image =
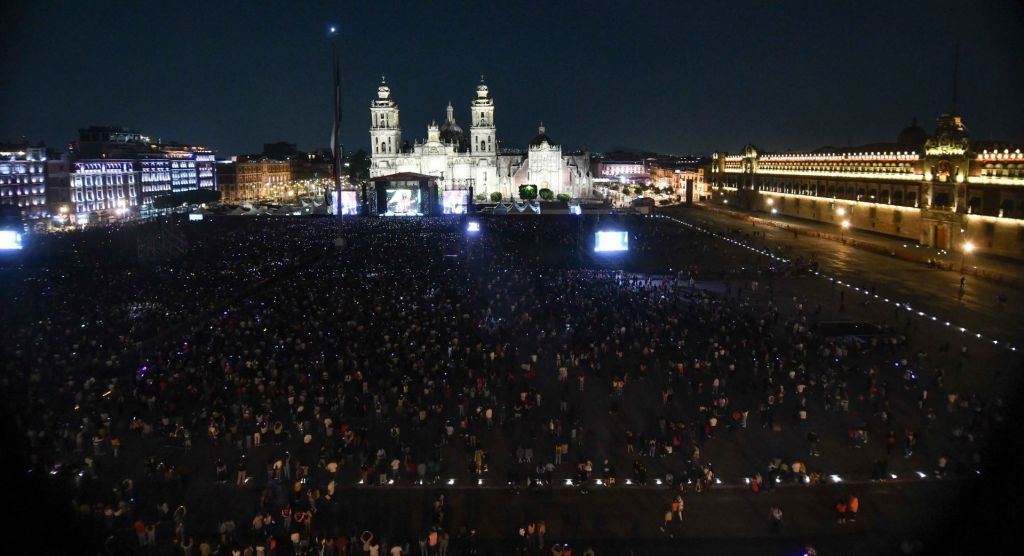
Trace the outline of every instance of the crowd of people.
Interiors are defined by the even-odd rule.
[[[30,473],[68,489],[77,513],[94,521],[108,552],[192,554],[417,554],[479,554],[482,528],[503,517],[450,509],[445,488],[501,485],[517,493],[525,489],[658,486],[672,489],[663,525],[672,533],[683,518],[683,494],[711,491],[726,469],[756,492],[820,479],[819,457],[862,460],[865,476],[888,479],[894,459],[931,458],[937,473],[967,475],[978,469],[984,436],[1002,417],[1001,403],[988,392],[954,391],[939,352],[928,353],[898,320],[870,339],[827,336],[813,326],[821,312],[802,296],[787,299],[755,286],[771,269],[714,267],[711,239],[673,224],[640,218],[617,220],[643,248],[629,255],[633,273],[589,254],[579,221],[554,217],[490,219],[479,234],[468,234],[458,219],[224,219],[183,226],[185,257],[150,263],[131,258],[130,229],[53,237],[44,248],[53,255],[3,275],[11,289],[4,374],[5,408],[21,434]],[[497,526],[500,536],[522,553],[572,554],[571,533],[535,516]],[[430,489],[432,501],[397,518],[368,512],[363,501],[390,486]],[[845,523],[857,512],[853,493],[836,506]],[[740,437],[754,455],[728,456]],[[781,508],[772,508],[773,528],[781,527]]]

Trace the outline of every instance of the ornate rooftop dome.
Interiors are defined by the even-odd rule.
[[[440,126],[440,137],[442,141],[456,145],[458,151],[462,151],[466,150],[466,138],[463,129],[455,122],[454,115],[454,110],[450,101],[447,107],[447,115],[445,123]]]
[[[911,125],[903,129],[898,135],[897,142],[901,147],[911,147],[915,149],[920,149],[924,144],[927,138],[927,135],[924,129],[918,126],[916,118],[913,118]]]
[[[529,146],[536,147],[541,145],[546,142],[550,146],[557,146],[558,144],[545,133],[545,128],[541,122],[541,124],[538,129],[538,135],[533,138],[529,143]]]

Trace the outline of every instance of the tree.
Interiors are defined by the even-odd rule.
[[[502,195],[499,191],[495,191],[490,194],[490,200],[493,202],[500,202],[502,199]]]
[[[221,198],[221,192],[207,189],[200,189],[183,192],[182,202],[190,204],[200,204],[218,202]]]
[[[485,193],[479,193],[475,195],[475,200],[482,202],[487,200],[489,196]]]
[[[559,193],[556,197],[557,200],[566,202],[570,200],[571,200],[571,195],[570,195],[566,193]]]
[[[182,204],[177,194],[171,193],[173,194],[162,195],[154,198],[152,205],[154,209],[168,209],[176,207]]]
[[[519,186],[519,195],[520,199],[525,200],[532,200],[537,198],[537,189],[536,185],[530,184],[524,184]]]
[[[543,188],[539,190],[539,195],[541,199],[547,201],[551,201],[554,197],[554,193],[551,189],[547,188]]]
[[[371,161],[366,151],[359,149],[349,158],[348,175],[351,184],[360,184],[369,180],[369,173]]]
[[[618,191],[620,188],[621,187],[617,184],[610,184],[608,187],[608,189],[614,191]]]

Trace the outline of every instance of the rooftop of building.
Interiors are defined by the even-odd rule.
[[[538,133],[529,143],[529,147],[535,147],[540,146],[544,143],[546,143],[550,146],[558,146],[558,143],[549,137],[546,133],[545,127],[541,124],[538,128]]]
[[[0,158],[15,159],[30,156],[36,157],[42,154],[44,159],[46,158],[45,145],[42,143],[34,144],[24,141],[22,142],[0,143]]]
[[[371,181],[378,182],[385,182],[387,183],[405,181],[435,181],[439,178],[435,176],[411,172],[402,172],[394,174],[372,178]]]

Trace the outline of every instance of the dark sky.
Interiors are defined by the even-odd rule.
[[[344,68],[344,141],[348,148],[368,145],[369,105],[381,74],[386,74],[400,105],[404,139],[423,138],[430,119],[443,120],[446,103],[451,98],[460,124],[468,122],[468,104],[483,73],[495,99],[499,138],[509,147],[524,147],[543,119],[549,135],[571,149],[587,144],[597,151],[619,146],[682,154],[703,154],[715,149],[737,150],[748,141],[770,150],[889,141],[916,115],[929,132],[937,115],[950,108],[953,43],[961,42],[960,110],[974,138],[1024,141],[1024,5],[1018,0],[843,1],[613,2],[403,2],[209,1],[61,2],[14,0],[0,7],[0,140],[28,139],[62,147],[82,125],[116,124],[134,127],[159,138],[210,145],[223,156],[260,150],[263,142],[286,140],[307,150],[328,145],[331,107],[330,50],[326,30],[331,23],[340,25]]]

